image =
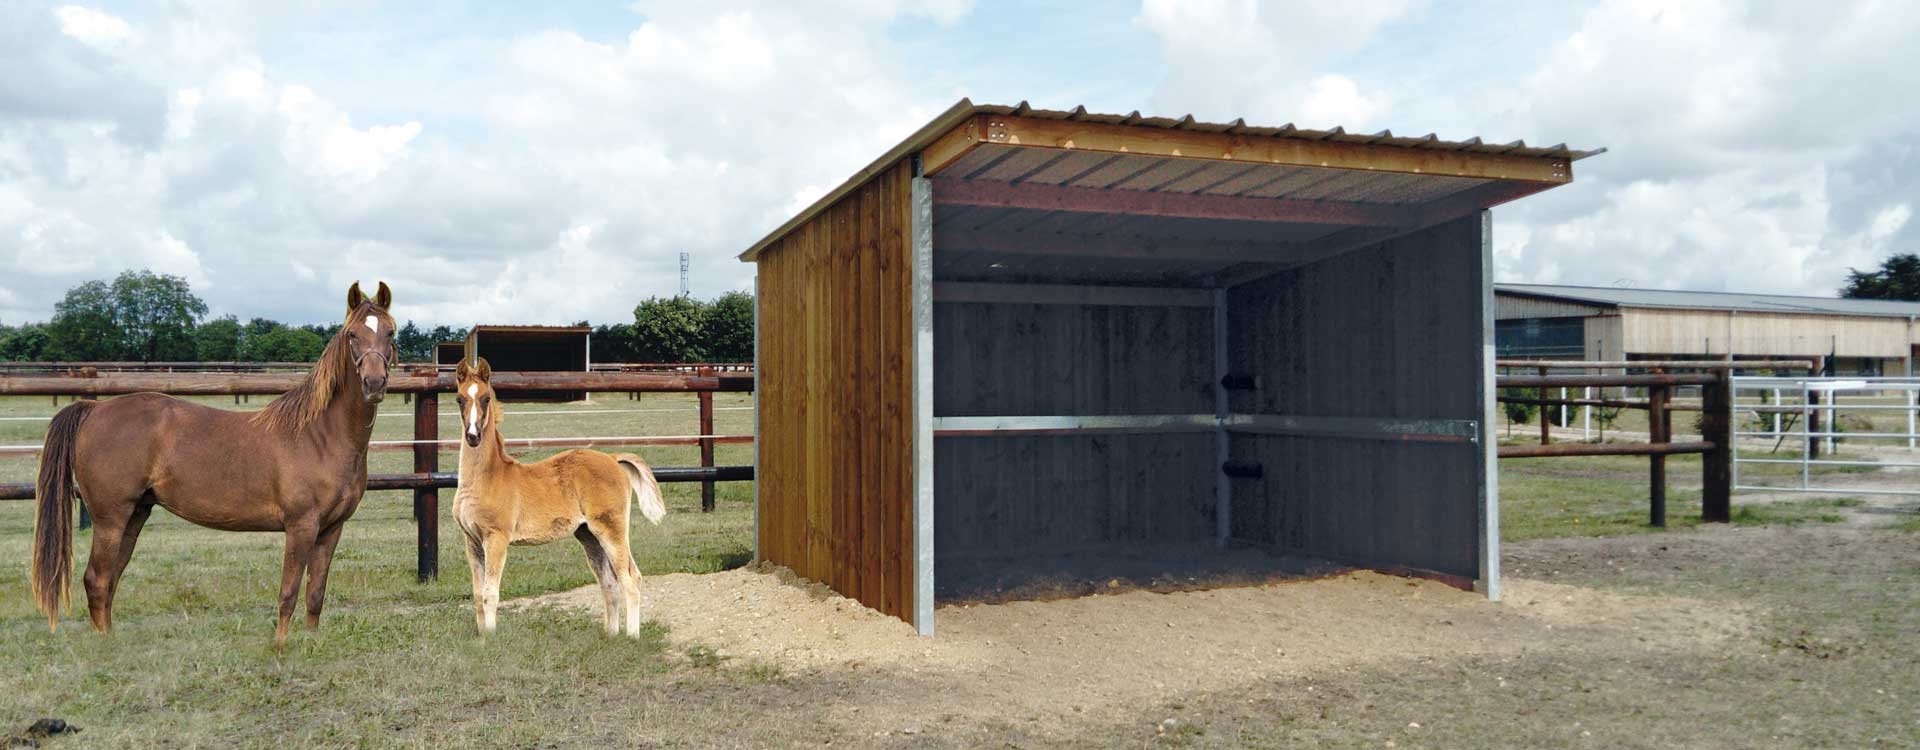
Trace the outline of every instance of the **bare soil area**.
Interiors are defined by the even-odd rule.
[[[1395,665],[1478,656],[1502,658],[1601,642],[1617,653],[1643,656],[1708,649],[1752,635],[1748,613],[1741,607],[1683,597],[1634,595],[1510,577],[1501,603],[1432,582],[1361,572],[1314,580],[1174,593],[1138,590],[1061,600],[943,607],[936,614],[937,637],[923,638],[907,626],[776,567],[762,566],[714,574],[650,576],[643,580],[646,615],[668,626],[670,640],[683,652],[766,668],[851,692],[822,701],[822,717],[852,737],[909,737],[949,723],[1025,726],[1022,736],[1055,739],[1076,725],[1137,721],[1143,707],[1176,705],[1192,696],[1227,692],[1255,682],[1390,669]],[[520,601],[519,606],[558,606],[598,612],[598,590],[584,588]]]

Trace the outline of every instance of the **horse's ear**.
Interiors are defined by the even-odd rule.
[[[357,281],[353,283],[348,291],[347,300],[347,309],[350,314],[360,306],[366,299],[365,295],[363,294]]]
[[[384,310],[389,310],[392,296],[388,286],[383,280],[379,284],[374,301],[377,306]]]
[[[490,382],[492,371],[491,366],[485,358],[477,358],[477,376],[484,382]]]
[[[467,359],[463,358],[459,361],[456,370],[456,383],[467,380],[472,372]]]

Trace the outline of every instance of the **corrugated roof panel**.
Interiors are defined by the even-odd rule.
[[[1234,123],[1214,123],[1194,121],[1190,115],[1183,118],[1155,117],[1139,117],[1131,123],[1164,128],[1208,132],[1223,132],[1233,128],[1237,133],[1273,137],[1283,137],[1356,143],[1377,143],[1402,147],[1416,147],[1484,153],[1504,153],[1523,156],[1556,157],[1578,160],[1602,153],[1605,149],[1583,150],[1570,149],[1564,143],[1546,147],[1527,147],[1523,140],[1504,144],[1484,144],[1477,138],[1464,141],[1453,141],[1424,137],[1392,137],[1389,130],[1373,134],[1348,133],[1339,127],[1328,130],[1299,129],[1290,126],[1270,127],[1241,126],[1235,129]],[[1035,109],[1029,107],[1019,116],[1057,120],[1077,120],[1115,124],[1129,124],[1128,116],[1081,112]],[[1000,105],[976,105],[976,111],[991,114],[1014,115],[1017,108]]]
[[[1097,167],[1069,183],[1058,183],[1079,187],[1106,188],[1124,181],[1146,170],[1162,164],[1168,160],[1147,156],[1127,155],[1115,160],[1107,161],[1096,158],[1102,155],[1090,152],[1084,155],[1088,165]]]
[[[1320,184],[1322,169],[1269,165],[1271,169],[1245,170],[1241,164],[1228,162],[1196,168],[1167,166],[1182,159],[1176,156],[1119,155],[1096,152],[1062,155],[1055,149],[1040,149],[981,142],[945,169],[944,176],[1073,185],[1078,187],[1143,189],[1273,198],[1323,199],[1333,195],[1382,203],[1415,203],[1458,192],[1472,185],[1447,176],[1361,171]],[[1475,138],[1459,141],[1442,140],[1435,135],[1397,136],[1390,132],[1350,133],[1339,127],[1328,130],[1301,129],[1289,124],[1278,126],[1250,126],[1240,120],[1224,123],[1201,122],[1192,117],[1144,117],[1138,111],[1126,114],[1092,113],[1082,107],[1066,110],[1034,109],[1024,102],[1014,106],[978,105],[963,99],[749,248],[741,257],[748,259],[891,164],[928,147],[973,116],[985,114],[1210,133],[1230,133],[1238,137],[1330,141],[1384,147],[1553,158],[1575,161],[1605,150],[1573,150],[1563,144],[1534,148],[1520,141],[1492,145]]]
[[[972,175],[972,179],[1011,181],[1023,178],[1045,167],[1060,158],[1061,154],[1052,150],[1011,148],[1007,157],[996,161],[989,167]]]
[[[1152,191],[1160,190],[1170,183],[1179,180],[1208,165],[1204,163],[1198,165],[1185,161],[1161,159],[1150,167],[1126,179],[1108,186],[1113,189]]]

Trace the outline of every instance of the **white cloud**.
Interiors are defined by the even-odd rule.
[[[1370,92],[1353,78],[1325,72],[1330,65],[1365,45],[1381,26],[1406,17],[1419,4],[1410,0],[1389,0],[1381,2],[1296,4],[1265,0],[1144,0],[1134,23],[1156,36],[1169,72],[1153,94],[1153,106],[1159,113],[1192,113],[1201,118],[1223,121],[1238,117],[1267,123],[1296,122],[1307,127],[1370,128],[1389,111],[1383,92]]]
[[[157,93],[140,121],[152,139],[129,145],[101,132],[99,122],[134,121],[111,110],[60,123],[9,118],[0,98],[0,170],[22,176],[0,184],[0,237],[31,235],[18,252],[58,252],[58,263],[31,264],[3,284],[45,311],[65,286],[144,264],[190,277],[219,312],[303,320],[331,318],[338,289],[353,280],[389,279],[401,301],[400,315],[434,322],[622,320],[643,296],[674,293],[678,252],[693,252],[696,294],[747,287],[752,270],[732,257],[794,208],[793,185],[834,185],[949,102],[926,99],[900,71],[886,37],[888,25],[911,15],[951,24],[971,3],[850,0],[828,8],[745,2],[718,16],[681,3],[642,3],[629,31],[606,42],[563,29],[533,30],[505,39],[461,38],[445,42],[462,61],[442,88],[367,97],[378,102],[431,101],[434,115],[350,112],[327,87],[289,78],[263,45],[270,31],[300,25],[266,10],[214,0],[186,0],[134,21],[138,30],[87,59],[122,76],[102,89],[137,86]],[[393,83],[369,77],[349,82],[355,95]]]
[[[1604,285],[1624,280],[1643,286],[1832,294],[1850,267],[1872,267],[1889,252],[1920,250],[1920,234],[1905,219],[1920,190],[1910,171],[1920,167],[1920,103],[1909,73],[1920,65],[1920,5],[1838,1],[1810,14],[1799,4],[1733,0],[1669,3],[1646,0],[1601,0],[1571,14],[1439,7],[1429,11],[1401,3],[1286,7],[1247,0],[1145,0],[1135,23],[1158,38],[1169,71],[1153,95],[1160,112],[1262,123],[1421,133],[1611,148],[1610,153],[1575,165],[1576,183],[1496,210],[1495,249],[1502,279]],[[1486,23],[1500,25],[1498,40],[1466,31]],[[1530,59],[1526,66],[1503,64],[1502,57]]]
[[[1920,34],[1920,9],[1902,5],[1843,3],[1820,15],[1736,2],[1660,4],[1623,1],[1601,2],[1586,13],[1578,29],[1557,42],[1545,63],[1518,83],[1512,110],[1488,112],[1487,122],[1581,145],[1609,145],[1611,153],[1576,165],[1576,183],[1500,213],[1532,228],[1527,242],[1506,252],[1501,271],[1511,279],[1606,284],[1622,277],[1644,287],[1722,289],[1829,295],[1839,287],[1848,267],[1871,267],[1898,249],[1915,184],[1902,179],[1891,194],[1859,187],[1861,176],[1879,171],[1899,150],[1886,147],[1920,134],[1920,97],[1887,95],[1911,87],[1904,72],[1920,63],[1912,46],[1883,43]]]
[[[76,5],[66,5],[55,9],[54,14],[58,20],[61,32],[93,47],[100,48],[110,48],[128,40],[133,34],[133,28],[123,19],[103,11]]]

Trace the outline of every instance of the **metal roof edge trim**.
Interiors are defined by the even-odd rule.
[[[1727,305],[1645,302],[1632,302],[1508,288],[1501,289],[1502,283],[1495,283],[1495,295],[1506,295],[1574,304],[1617,311],[1628,309],[1653,310],[1686,310],[1710,312],[1739,312],[1765,314],[1809,315],[1831,317],[1859,317],[1905,319],[1916,319],[1920,314],[1891,311],[1842,310],[1813,308],[1793,309],[1785,307],[1765,310]],[[1702,292],[1686,290],[1633,290],[1637,291],[1670,292],[1681,294],[1721,294],[1742,296],[1738,293],[1722,292]],[[1841,298],[1804,297],[1809,300],[1843,301]],[[1795,298],[1795,295],[1745,295],[1757,297],[1776,297]]]
[[[963,97],[948,109],[832,190],[775,229],[737,256],[742,262],[753,262],[766,247],[814,217],[869,180],[881,170],[914,152],[920,150],[976,113],[978,108],[969,99]]]
[[[1593,307],[1612,308],[1617,309],[1623,305],[1614,301],[1546,293],[1527,290],[1502,289],[1497,282],[1493,287],[1496,295],[1507,295],[1584,305]]]

